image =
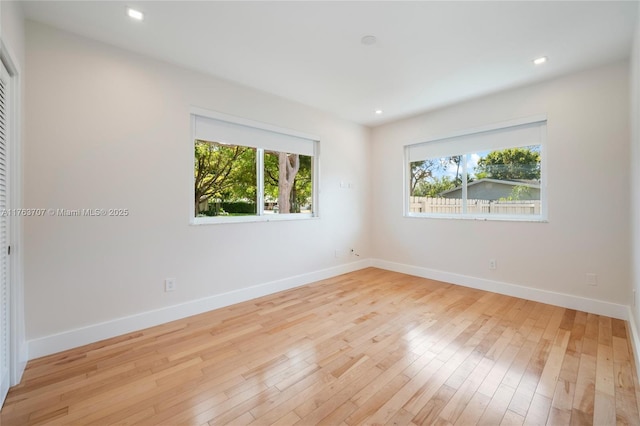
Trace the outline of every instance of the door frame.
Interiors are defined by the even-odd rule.
[[[8,228],[8,242],[11,248],[11,252],[8,259],[10,307],[10,324],[9,371],[10,387],[20,383],[28,358],[28,349],[26,341],[24,306],[23,255],[23,218],[19,216],[12,216]],[[0,38],[0,60],[10,75],[10,101],[8,105],[9,124],[10,128],[8,144],[8,159],[7,209],[16,209],[23,208],[23,201],[22,125],[22,74],[18,63],[10,47]]]

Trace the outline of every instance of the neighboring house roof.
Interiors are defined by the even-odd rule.
[[[511,181],[494,179],[488,178],[485,178],[467,183],[467,188],[476,185],[484,183],[493,183],[515,187],[516,186],[523,186],[535,189],[540,189],[540,185],[538,181],[534,180],[515,180]],[[441,192],[439,195],[443,196],[442,195],[461,190],[462,189],[461,185],[452,189]]]
[[[497,200],[510,197],[514,188],[519,187],[524,187],[529,189],[530,193],[519,195],[519,199],[526,200],[536,200],[540,198],[540,183],[535,180],[503,180],[486,178],[467,183],[467,194],[470,199]],[[461,198],[462,194],[462,186],[457,187],[442,192],[437,196],[445,198]]]

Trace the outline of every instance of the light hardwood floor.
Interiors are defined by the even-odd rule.
[[[637,377],[624,321],[371,268],[29,362],[22,383],[11,389],[1,415],[1,425],[52,424],[112,424],[277,425],[436,424],[440,425],[563,424],[590,425],[639,424]]]

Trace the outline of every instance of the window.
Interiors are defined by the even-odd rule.
[[[537,221],[546,219],[546,209],[544,163],[544,139],[546,131],[546,119],[536,119],[483,129],[454,136],[406,146],[405,150],[406,184],[405,215],[416,217],[449,217]]]
[[[192,224],[209,223],[259,221],[305,218],[317,216],[317,138],[297,132],[226,115],[199,110],[192,114],[194,161]]]

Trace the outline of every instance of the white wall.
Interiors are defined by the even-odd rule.
[[[84,327],[231,291],[341,265],[355,259],[334,257],[334,250],[355,247],[363,258],[368,256],[370,222],[368,216],[370,161],[369,130],[313,109],[270,95],[134,54],[32,22],[27,22],[27,109],[29,130],[25,155],[25,205],[34,208],[128,208],[132,214],[125,218],[59,217],[30,218],[25,221],[27,338],[39,340]],[[321,136],[320,219],[282,222],[189,226],[193,156],[189,110],[192,105]],[[177,278],[177,292],[163,293],[164,277]],[[34,356],[62,348],[39,346]],[[352,182],[356,188],[348,190],[338,188],[340,181]],[[79,344],[72,339],[61,346]]]
[[[622,305],[628,305],[630,275],[629,200],[629,151],[628,62],[622,62],[542,83],[489,96],[373,129],[373,217],[374,239],[373,256],[386,261],[501,283],[513,284],[547,292],[555,292]],[[548,141],[547,146],[549,223],[533,223],[444,219],[403,218],[403,145],[485,125],[545,113],[548,118]],[[598,287],[586,286],[585,275],[588,271],[598,274]],[[494,272],[488,269],[489,258],[497,259],[498,268]]]
[[[632,283],[636,293],[635,300],[629,295],[629,302],[631,306],[634,335],[636,347],[636,361],[640,366],[640,336],[638,332],[640,328],[640,10],[631,59],[631,89],[630,93],[631,103],[631,174],[632,178],[631,197],[632,206],[631,210],[632,266]]]
[[[25,206],[36,208],[130,208],[129,218],[30,218],[25,221],[27,338],[38,343],[32,357],[125,331],[137,323],[135,315],[161,309],[153,321],[163,320],[162,309],[233,291],[271,282],[315,271],[339,272],[341,266],[361,267],[350,258],[334,258],[334,250],[355,247],[363,259],[371,258],[551,292],[627,306],[631,265],[629,154],[629,64],[624,62],[481,98],[374,129],[367,129],[290,101],[134,54],[32,22],[27,23],[27,109],[29,130],[25,155]],[[548,116],[549,223],[529,223],[410,219],[402,217],[402,145],[462,130],[540,113]],[[321,219],[309,221],[188,226],[192,156],[188,108],[197,106],[321,136]],[[163,278],[176,277],[179,289],[173,293],[163,293]],[[634,147],[636,189],[640,188],[637,132]],[[585,285],[585,272],[598,273],[598,287]],[[488,271],[488,258],[498,259],[498,270]],[[339,189],[339,181],[353,182],[356,189]],[[81,340],[66,337],[87,326]],[[114,321],[129,317],[124,328],[111,327]],[[636,229],[634,239],[637,257],[640,238]]]
[[[24,22],[22,10],[19,2],[13,1],[2,1],[0,4],[0,31],[2,39],[9,48],[11,53],[14,57],[14,60],[20,65],[24,64],[25,45],[24,26]]]

